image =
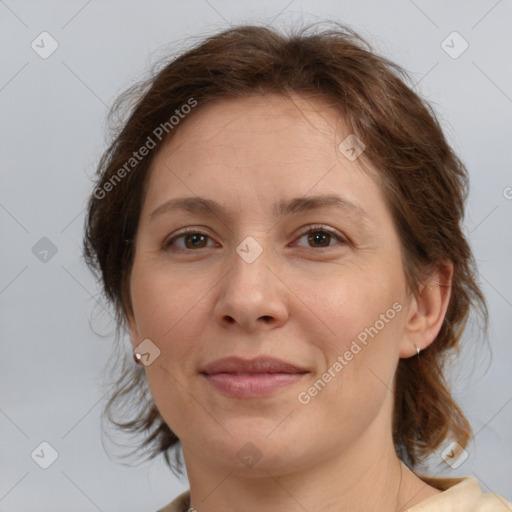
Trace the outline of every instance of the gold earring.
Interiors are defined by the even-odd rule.
[[[417,345],[415,345],[417,353],[417,356],[419,356],[421,351],[420,347]]]

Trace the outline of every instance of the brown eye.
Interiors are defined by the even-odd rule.
[[[207,245],[208,240],[212,240],[209,236],[199,231],[189,229],[171,237],[162,244],[162,249],[168,251],[187,251],[212,247]],[[307,237],[307,242],[310,248],[316,249],[321,248],[328,249],[338,244],[330,242],[338,242],[345,246],[348,242],[345,238],[333,231],[322,226],[314,226],[300,236],[298,240]],[[184,240],[179,244],[175,244],[179,240]]]
[[[206,247],[207,240],[211,237],[207,235],[198,231],[189,230],[180,234],[176,235],[165,241],[162,247],[165,250],[188,250],[201,249]],[[175,241],[183,239],[184,245],[175,245]]]
[[[318,226],[311,228],[300,236],[299,240],[307,236],[307,243],[310,244],[310,248],[329,248],[337,244],[331,244],[332,241],[335,240],[344,244],[348,243],[344,238],[333,231],[322,226]]]
[[[313,231],[308,233],[308,242],[311,244],[320,244],[321,247],[325,247],[330,245],[329,242],[331,238],[331,234],[324,231]]]

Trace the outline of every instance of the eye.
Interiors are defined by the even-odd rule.
[[[315,225],[317,226],[312,226],[305,232],[300,236],[298,240],[307,237],[307,242],[314,245],[310,248],[329,248],[333,246],[330,243],[334,238],[343,244],[348,244],[348,240],[336,232],[321,225]]]
[[[200,249],[206,247],[206,240],[210,238],[209,236],[199,231],[192,228],[187,228],[187,229],[176,235],[166,240],[162,245],[162,249],[167,250],[175,250]],[[173,246],[174,242],[180,239],[183,239],[185,246]]]
[[[189,250],[207,248],[207,242],[210,237],[204,233],[193,228],[187,228],[187,229],[173,236],[165,241],[162,245],[162,249],[168,251],[174,250],[181,251],[185,251]],[[332,247],[331,240],[335,239],[343,244],[349,244],[346,238],[332,230],[321,225],[317,225],[311,227],[298,238],[299,240],[307,236],[307,242],[314,245],[309,248],[328,248]],[[185,245],[176,245],[175,242],[181,238]]]

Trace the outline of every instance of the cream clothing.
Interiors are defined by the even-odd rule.
[[[484,493],[480,487],[478,481],[472,477],[458,478],[433,478],[422,476],[420,478],[430,485],[442,491],[441,493],[437,494],[406,510],[406,512],[512,512],[512,504],[502,497],[493,493]],[[177,497],[168,505],[158,510],[157,512],[188,512],[190,495],[190,489]]]

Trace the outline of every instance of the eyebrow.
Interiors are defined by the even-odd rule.
[[[277,218],[294,214],[306,212],[328,207],[339,209],[347,213],[351,213],[365,221],[368,219],[368,215],[363,208],[340,196],[333,194],[326,194],[304,197],[298,197],[288,200],[282,200],[275,203],[272,210],[273,215]],[[159,206],[150,214],[148,223],[157,217],[177,211],[184,211],[193,214],[204,214],[218,217],[224,221],[229,221],[229,213],[223,208],[221,204],[213,200],[202,197],[195,196],[191,197],[186,197],[170,199]]]

